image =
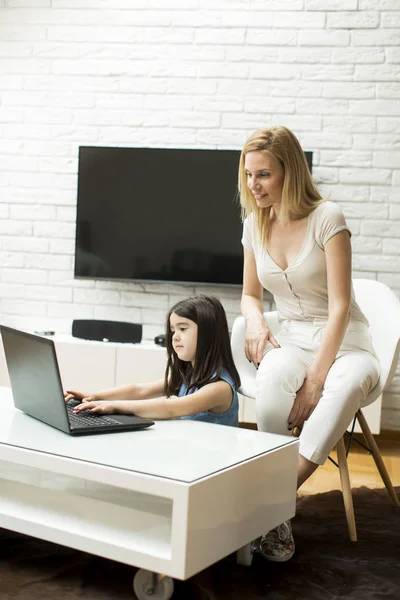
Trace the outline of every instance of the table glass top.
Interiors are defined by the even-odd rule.
[[[44,453],[170,479],[189,483],[286,445],[299,443],[295,439],[288,436],[263,433],[251,430],[187,420],[156,421],[154,426],[140,431],[73,437],[35,419],[14,408],[10,388],[0,388],[0,404],[2,411],[2,417],[0,421],[0,460],[2,455],[1,444],[17,447]]]

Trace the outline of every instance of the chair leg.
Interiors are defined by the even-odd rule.
[[[340,476],[345,510],[350,539],[353,543],[357,541],[357,536],[355,519],[352,495],[346,453],[345,445],[343,437],[341,437],[336,446]]]
[[[400,503],[381,455],[378,447],[365,418],[361,410],[358,410],[356,415],[360,425],[363,435],[372,454],[377,467],[388,493],[396,507],[400,508]]]

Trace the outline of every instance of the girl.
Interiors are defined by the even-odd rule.
[[[166,344],[168,356],[165,379],[153,382],[140,384],[130,384],[88,394],[71,390],[66,391],[64,400],[76,399],[82,402],[73,409],[77,413],[88,408],[91,412],[104,414],[115,413],[134,414],[141,417],[159,419],[179,418],[192,419],[233,426],[238,426],[238,402],[237,389],[240,385],[240,379],[232,358],[228,326],[224,309],[217,298],[202,296],[197,296],[180,301],[171,308],[166,317]]]

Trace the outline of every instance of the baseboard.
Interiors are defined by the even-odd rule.
[[[387,441],[400,442],[400,431],[385,430],[381,430],[379,434],[373,436],[379,446],[379,441]],[[353,433],[354,437],[363,443],[366,443],[362,433]]]
[[[396,441],[400,442],[400,431],[390,430],[382,430],[378,436],[374,437],[379,441],[379,439],[385,440]]]
[[[257,425],[256,423],[240,422],[239,425],[240,428],[250,429],[253,430],[257,430]]]

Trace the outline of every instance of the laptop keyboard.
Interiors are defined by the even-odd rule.
[[[73,413],[73,409],[80,403],[78,402],[71,401],[66,404],[68,416],[71,426],[71,427],[76,426],[96,426],[121,424],[121,422],[117,420],[107,416],[101,415],[94,413],[90,413],[90,411],[84,411],[77,414]]]

